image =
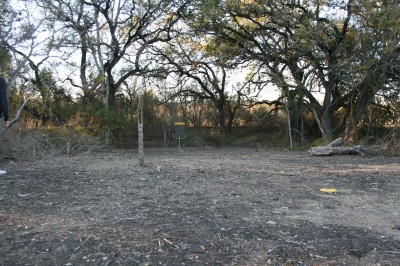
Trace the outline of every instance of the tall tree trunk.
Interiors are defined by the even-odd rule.
[[[286,102],[285,104],[284,102],[286,112],[287,122],[288,131],[289,147],[291,149],[293,149],[293,144],[292,133],[291,120],[289,106],[288,107],[288,102]]]
[[[108,82],[106,78],[106,73],[104,65],[104,61],[102,57],[102,53],[101,44],[102,44],[100,31],[101,33],[101,28],[99,20],[99,10],[95,8],[95,14],[96,36],[96,48],[92,47],[91,48],[94,61],[99,72],[98,79],[100,82],[100,91],[105,93],[108,89]]]
[[[222,134],[228,133],[226,131],[225,117],[224,106],[224,102],[221,100],[220,99],[216,105],[217,109],[217,113],[218,117],[217,116],[218,124],[219,126]]]
[[[326,110],[324,110],[320,116],[317,112],[315,108],[312,108],[313,114],[322,135],[322,138],[327,142],[333,139],[333,116]]]
[[[305,132],[303,131],[305,131],[304,128],[304,117],[302,113],[301,118],[301,134],[300,132],[301,136],[301,143],[302,147],[304,145],[306,145],[306,141],[304,137]]]
[[[104,94],[104,104],[106,109],[109,109],[111,105],[111,87],[110,82],[107,78],[106,83],[104,89],[105,89]]]
[[[82,43],[81,50],[80,71],[80,78],[82,86],[82,88],[84,96],[84,102],[91,104],[93,103],[93,99],[92,101],[91,96],[89,85],[86,74],[87,68],[87,62],[88,44],[86,34],[86,32],[82,30],[80,33],[81,45]]]
[[[139,93],[138,94],[138,105],[137,109],[138,121],[138,156],[139,166],[144,166],[144,142],[143,123],[143,93],[141,92]]]
[[[355,90],[355,92],[359,92],[359,95],[356,97],[350,97],[348,107],[346,119],[345,124],[345,128],[344,133],[346,142],[354,143],[357,139],[358,129],[357,127],[363,115],[366,111],[373,100],[378,91],[383,88],[384,84],[387,82],[390,70],[392,66],[385,57],[376,64],[372,70],[367,73],[363,81],[359,84]],[[394,55],[398,55],[400,53],[400,49],[399,47]]]
[[[162,123],[163,139],[163,146],[164,148],[167,147],[167,135],[166,128],[164,123]]]
[[[333,138],[333,113],[327,107],[327,110],[324,110],[321,115],[321,119],[322,135],[323,139],[327,141],[331,141]]]
[[[106,84],[106,88],[104,97],[104,103],[106,108],[109,109],[113,108],[115,104],[115,96],[117,89],[118,89],[116,84],[111,80],[108,80]],[[109,74],[108,77],[110,77]]]

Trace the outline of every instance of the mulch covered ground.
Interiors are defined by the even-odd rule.
[[[0,167],[9,173],[0,177],[0,265],[304,265],[400,265],[400,158],[377,156],[353,156],[311,157],[305,152],[227,148],[185,148],[180,152],[175,148],[162,149],[153,148],[145,150],[146,167],[138,167],[137,150],[129,150],[51,157],[37,161],[21,161],[2,163]],[[336,193],[321,193],[320,188],[336,188]]]

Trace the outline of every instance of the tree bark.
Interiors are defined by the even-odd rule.
[[[338,147],[343,145],[344,143],[344,142],[343,138],[339,138],[335,140],[328,145],[330,147]]]
[[[138,105],[137,109],[138,121],[138,158],[139,166],[144,166],[144,142],[143,123],[143,93],[139,93],[138,96]]]
[[[309,150],[309,154],[312,156],[323,156],[344,155],[362,155],[362,156],[366,153],[361,145],[356,145],[358,146],[348,147],[340,147],[322,146],[314,147]]]
[[[322,156],[343,155],[362,155],[362,157],[365,153],[364,149],[362,145],[358,145],[351,147],[341,147],[344,143],[344,142],[343,138],[338,138],[326,146],[321,146],[313,147],[308,151],[311,156]]]
[[[291,149],[293,149],[293,144],[292,131],[291,120],[289,106],[287,101],[284,105],[285,105],[286,114],[287,122],[288,131],[289,147]]]

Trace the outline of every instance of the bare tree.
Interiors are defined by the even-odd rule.
[[[93,43],[92,38],[92,34],[95,30],[95,16],[94,11],[85,4],[84,1],[73,1],[57,0],[53,1],[45,0],[36,0],[37,5],[41,7],[49,26],[49,30],[54,32],[50,46],[62,53],[58,55],[60,59],[64,59],[68,64],[75,65],[70,56],[77,51],[79,60],[79,72],[80,84],[73,76],[73,74],[69,74],[65,77],[75,89],[82,90],[84,103],[93,103],[99,81],[95,79],[89,80],[88,75],[94,76],[94,69],[90,67],[97,57],[89,58],[92,50],[96,48]]]
[[[233,68],[229,61],[213,42],[212,38],[205,37],[201,38],[195,34],[181,31],[182,35],[170,42],[166,47],[160,48],[158,47],[153,49],[155,56],[162,58],[160,62],[167,71],[169,75],[172,75],[178,82],[182,84],[194,82],[198,86],[175,86],[179,89],[176,94],[191,96],[196,98],[209,100],[214,104],[216,112],[216,121],[222,132],[229,132],[231,128],[227,126],[227,122],[228,93],[230,71]]]
[[[126,79],[134,75],[143,75],[153,71],[151,62],[147,61],[145,54],[148,47],[155,44],[170,41],[174,35],[173,32],[173,26],[178,22],[181,17],[181,9],[187,4],[180,1],[135,1],[131,2],[106,0],[108,1],[85,1],[86,5],[93,7],[96,13],[96,35],[97,51],[102,53],[97,55],[97,59],[100,64],[100,71],[97,78],[103,81],[105,92],[105,102],[106,106],[111,106],[114,102],[114,97],[117,90]]]
[[[45,20],[36,13],[37,11],[30,1],[20,1],[19,5],[15,6],[7,5],[11,2],[2,2],[4,14],[4,18],[8,18],[8,20],[1,20],[0,34],[2,47],[11,55],[11,59],[10,66],[7,67],[7,71],[2,71],[7,79],[7,89],[9,93],[17,83],[19,77],[21,84],[34,81],[30,76],[29,72],[33,70],[36,78],[38,75],[38,66],[49,58],[50,50],[45,46],[50,39],[39,36],[45,29]],[[11,124],[17,121],[22,111],[27,104],[27,99],[24,91],[24,101],[15,118]],[[37,19],[33,21],[29,19],[34,13]],[[41,61],[35,65],[34,59]]]

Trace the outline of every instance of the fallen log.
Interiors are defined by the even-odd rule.
[[[365,151],[362,145],[355,145],[357,146],[349,147],[339,147],[325,146],[321,146],[313,147],[308,151],[311,156],[323,156],[344,155],[359,155],[364,156],[365,152]]]
[[[343,138],[339,138],[335,140],[329,144],[327,145],[330,147],[337,147],[342,146],[344,145],[344,141]]]

